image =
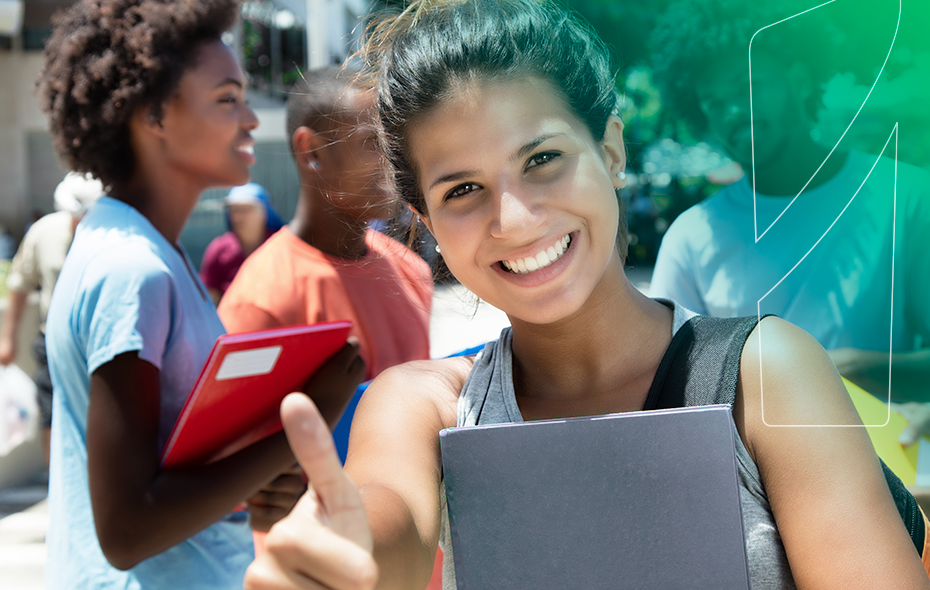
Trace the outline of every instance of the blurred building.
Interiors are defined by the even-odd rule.
[[[275,208],[289,220],[296,205],[297,181],[285,135],[284,108],[289,84],[306,69],[342,62],[357,45],[368,8],[368,0],[244,0],[239,27],[223,40],[237,49],[250,82],[250,101],[260,120],[260,126],[254,133],[258,161],[253,170],[253,180],[268,188]],[[44,43],[51,32],[51,14],[71,5],[75,0],[0,0],[0,179],[0,225],[10,228],[17,237],[21,236],[30,212],[37,209],[45,213],[53,211],[52,193],[67,171],[55,154],[45,118],[34,94],[34,82],[42,67]],[[221,211],[210,202],[226,193],[222,191],[207,191],[181,238],[196,263],[210,239],[225,230]]]

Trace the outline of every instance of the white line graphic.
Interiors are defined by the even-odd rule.
[[[869,424],[864,426],[883,426],[888,423],[890,413],[891,379],[891,352],[893,328],[894,270],[896,226],[897,155],[898,145],[898,123],[895,123],[891,133],[865,178],[850,199],[827,229],[814,244],[782,278],[764,295],[757,302],[757,316],[761,322],[761,302],[787,278],[811,253],[826,236],[843,215],[868,180],[887,148],[892,138],[895,138],[893,203],[892,232],[891,306],[891,318],[889,334],[889,386],[887,403],[888,413],[885,423],[876,425]],[[761,404],[763,423],[769,426],[797,427],[806,426],[841,426],[862,427],[858,425],[788,425],[768,424],[765,419],[764,392],[762,388],[762,349],[761,342],[763,325],[759,324],[759,356]]]
[[[756,196],[755,177],[753,177],[753,194],[755,239],[756,243],[772,228],[803,192],[835,150],[854,123],[871,95],[881,76],[887,63],[894,45],[900,24],[902,0],[899,0],[899,9],[897,23],[892,41],[881,68],[861,105],[852,119],[824,160],[799,192],[769,226],[760,235],[758,231],[758,219],[756,203]],[[764,30],[821,7],[832,3],[837,0],[829,0],[829,1],[762,28],[752,35],[749,45],[749,74],[750,96],[750,112],[752,163],[754,169],[755,167],[753,102],[752,97],[752,42],[759,33]]]
[[[839,214],[814,244],[788,272],[757,301],[757,316],[761,322],[761,303],[775,289],[803,262],[831,230],[839,220],[859,193],[885,152],[892,137],[895,138],[892,242],[891,297],[892,314],[889,332],[889,386],[886,405],[887,410],[885,424],[867,426],[883,426],[888,423],[890,416],[892,342],[893,334],[894,271],[896,218],[898,123],[896,122],[878,157],[863,181]],[[878,73],[860,107],[824,160],[798,193],[760,235],[758,227],[757,195],[754,174],[752,179],[754,228],[755,242],[758,243],[762,238],[781,218],[800,196],[836,149],[856,120],[864,107],[881,77],[895,43],[900,25],[903,0],[899,0],[898,15],[894,34],[886,56]],[[751,38],[748,50],[749,70],[752,165],[755,169],[755,147],[752,90],[752,43],[760,32],[816,9],[832,3],[837,0],[828,1],[759,29]],[[824,424],[820,425],[770,424],[766,421],[762,372],[762,325],[759,323],[759,365],[762,420],[766,426],[779,427],[864,427],[857,425]]]

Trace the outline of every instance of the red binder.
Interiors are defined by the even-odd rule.
[[[287,394],[300,390],[312,374],[317,370],[345,344],[352,324],[349,320],[308,325],[283,327],[255,332],[219,336],[185,405],[182,410],[163,451],[161,461],[162,467],[181,467],[206,464],[226,457],[282,429],[279,411],[280,403]]]

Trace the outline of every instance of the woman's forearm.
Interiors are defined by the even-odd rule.
[[[293,463],[294,459],[283,432],[272,436],[230,457],[204,467],[159,472],[144,489],[122,495],[122,501],[112,501],[105,507],[102,502],[94,502],[94,513],[100,545],[111,564],[120,569],[127,569],[146,559],[164,551],[215,523],[232,510],[245,498],[253,494],[264,484]]]
[[[435,542],[424,539],[418,531],[412,514],[400,496],[388,488],[381,486],[366,486],[359,490],[367,512],[374,543],[374,556],[380,572],[377,590],[408,590],[412,588],[425,588],[430,579],[435,558],[436,546]]]

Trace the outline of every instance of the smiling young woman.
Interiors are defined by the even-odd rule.
[[[610,289],[619,288],[624,270],[618,249],[619,203],[613,190],[624,185],[619,175],[625,163],[619,118],[610,117],[603,142],[596,142],[582,120],[572,113],[551,83],[537,77],[468,84],[442,107],[421,115],[410,134],[410,154],[418,164],[425,206],[424,221],[442,247],[443,257],[451,272],[484,300],[511,313],[513,320],[548,325],[581,309],[596,285],[603,279],[611,282]]]
[[[283,433],[267,438],[230,457],[201,468],[161,470],[159,454],[214,342],[225,331],[178,238],[203,189],[247,183],[254,160],[251,134],[258,121],[245,101],[245,79],[232,51],[219,38],[236,20],[240,4],[235,0],[82,0],[56,18],[39,87],[57,148],[70,167],[101,179],[108,191],[80,222],[53,295],[47,323],[47,348],[56,395],[50,471],[47,587],[52,588],[239,588],[253,553],[247,512],[234,510],[295,462]],[[334,401],[330,419],[335,421],[364,372],[354,345],[348,345],[308,383],[307,392]],[[289,476],[296,489],[303,489],[299,475]]]
[[[112,180],[110,195],[133,206],[150,219],[169,241],[176,242],[201,193],[209,187],[242,185],[250,180],[250,169],[255,160],[250,132],[258,126],[258,120],[245,99],[245,78],[231,49],[218,39],[201,41],[190,54],[191,63],[178,81],[176,90],[158,112],[149,107],[138,108],[128,121],[131,151],[135,155],[131,177]]]
[[[311,404],[293,397],[282,409],[295,451],[315,488],[269,535],[267,554],[254,563],[246,580],[249,588],[363,588],[413,588],[425,586],[437,545],[444,549],[444,588],[455,588],[438,434],[442,428],[642,410],[673,335],[696,315],[669,301],[650,300],[632,287],[623,272],[626,240],[615,189],[623,186],[625,157],[613,78],[604,47],[590,31],[553,3],[530,0],[415,1],[404,14],[385,21],[372,37],[366,53],[377,84],[382,147],[399,195],[420,215],[436,239],[452,273],[469,289],[507,313],[512,323],[480,356],[413,363],[388,370],[372,382],[355,415],[345,472],[332,459]],[[769,424],[858,424],[858,417],[827,355],[806,333],[776,318],[767,318],[741,335],[746,345],[727,361],[740,374],[730,393],[752,588],[928,588],[930,582],[893,502],[867,434],[860,428],[769,428]],[[700,369],[722,372],[723,365]]]

